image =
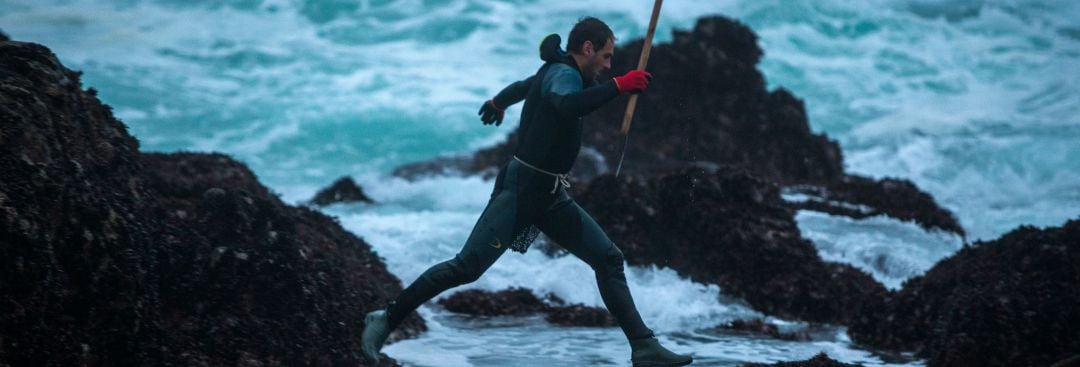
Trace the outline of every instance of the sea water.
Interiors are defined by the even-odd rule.
[[[14,39],[41,43],[51,48],[66,66],[83,71],[83,85],[93,87],[148,151],[214,151],[227,153],[249,165],[262,181],[289,203],[300,204],[338,177],[352,175],[379,204],[334,205],[323,210],[371,244],[395,275],[408,284],[433,263],[450,258],[460,247],[490,194],[492,182],[479,177],[433,177],[411,182],[388,176],[393,167],[442,155],[469,152],[505,139],[521,107],[511,107],[503,127],[482,126],[475,114],[479,105],[507,84],[531,74],[539,64],[535,50],[540,38],[554,31],[564,35],[579,17],[592,14],[608,22],[622,43],[645,35],[652,1],[589,2],[556,0],[365,0],[0,0],[0,28]],[[689,29],[701,15],[722,14],[739,19],[758,33],[765,56],[759,66],[771,88],[787,88],[805,101],[812,129],[839,140],[849,173],[910,179],[956,215],[971,241],[993,239],[1019,225],[1054,226],[1080,214],[1080,51],[1080,3],[1066,0],[1020,1],[993,0],[743,1],[667,1],[661,15],[655,41],[670,41],[672,29]],[[921,361],[877,354],[853,347],[843,327],[810,325],[762,316],[716,286],[691,282],[665,267],[629,267],[626,276],[645,321],[675,351],[695,354],[699,366],[804,359],[822,351],[839,360],[874,365],[921,365]],[[629,350],[618,328],[558,328],[537,318],[468,318],[427,304],[420,309],[431,330],[418,338],[389,345],[384,351],[408,366],[627,365]],[[961,247],[966,239],[880,216],[858,220],[805,211],[795,217],[804,236],[814,242],[823,259],[853,264],[894,290]],[[590,268],[572,257],[550,259],[533,250],[525,255],[507,253],[478,282],[462,287],[495,290],[520,285],[573,302],[602,306]],[[763,317],[787,330],[808,332],[811,340],[790,342],[713,330],[728,320]]]

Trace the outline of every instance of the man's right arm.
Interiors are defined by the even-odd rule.
[[[533,81],[535,78],[535,74],[526,79],[512,83],[499,92],[492,100],[496,108],[504,110],[511,105],[515,104],[525,99]]]
[[[482,122],[486,125],[489,124],[501,125],[504,115],[505,109],[511,105],[525,99],[535,77],[535,75],[526,79],[510,84],[501,91],[492,99],[485,102],[481,107],[478,113],[481,117]]]

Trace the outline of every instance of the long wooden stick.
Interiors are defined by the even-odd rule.
[[[637,69],[644,71],[650,54],[652,41],[656,26],[661,6],[663,0],[655,0],[654,6],[652,12],[649,26]],[[634,111],[637,103],[638,95],[635,94],[630,97],[621,127],[621,131],[624,135],[628,133],[630,128]]]

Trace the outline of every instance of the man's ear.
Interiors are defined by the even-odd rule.
[[[581,52],[582,54],[586,56],[591,56],[594,51],[594,46],[592,42],[588,40],[586,40],[582,43]]]

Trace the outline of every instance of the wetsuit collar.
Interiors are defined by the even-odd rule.
[[[586,79],[584,75],[581,71],[579,66],[576,61],[570,53],[566,53],[561,62],[566,64],[570,66],[579,73],[582,79],[583,83],[586,88],[596,84],[598,82],[594,79]]]

